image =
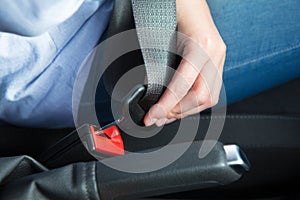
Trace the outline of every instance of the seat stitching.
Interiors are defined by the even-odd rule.
[[[86,171],[87,173],[87,167],[85,163],[83,166],[83,176],[84,190],[84,199],[90,200],[87,188],[87,176]]]
[[[232,114],[228,115],[222,115],[204,116],[200,116],[200,119],[206,120],[213,119],[236,119],[241,120],[239,119],[252,120],[262,120],[266,119],[271,120],[285,120],[296,121],[300,121],[300,117],[287,116],[277,115],[240,115],[235,115]],[[193,120],[199,119],[199,117],[195,116],[191,116],[186,118],[186,119]]]
[[[96,163],[94,162],[90,165],[92,165],[91,170],[91,176],[95,182],[97,184],[96,175]],[[96,199],[100,200],[100,196],[97,185],[96,185],[95,188],[96,192],[95,190],[96,195]]]

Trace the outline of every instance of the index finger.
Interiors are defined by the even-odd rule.
[[[194,83],[200,72],[203,65],[205,64],[206,60],[203,59],[202,62],[204,64],[198,64],[198,68],[189,62],[184,58],[181,62],[168,87],[156,105],[151,108],[145,117],[144,121],[146,125],[152,125],[156,120],[166,118],[168,113],[173,109],[188,92]]]

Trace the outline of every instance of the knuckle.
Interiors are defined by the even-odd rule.
[[[209,103],[210,99],[210,95],[206,93],[203,94],[203,93],[199,95],[198,96],[198,105],[201,105]]]
[[[213,48],[214,44],[215,43],[213,39],[209,37],[205,37],[200,41],[198,40],[197,42],[207,51],[211,50]]]
[[[218,104],[219,102],[219,97],[213,98],[215,97],[213,97],[208,93],[207,93],[203,95],[202,93],[202,95],[198,97],[198,105],[202,105],[205,104],[209,107],[212,107]]]
[[[206,50],[211,48],[211,46],[215,43],[213,37],[209,34],[202,34],[194,33],[196,34],[192,34],[191,37],[193,42],[191,42],[201,47]]]
[[[216,106],[219,102],[219,97],[217,98],[213,98],[211,102],[211,106],[210,104],[211,107]]]
[[[213,102],[212,98],[209,98],[206,103],[208,107],[212,107],[213,106]]]

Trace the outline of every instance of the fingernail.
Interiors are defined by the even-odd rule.
[[[159,127],[163,126],[166,122],[167,120],[167,118],[165,118],[157,120],[156,125]]]
[[[147,126],[151,126],[157,122],[158,120],[159,119],[149,117],[146,121],[145,124]]]

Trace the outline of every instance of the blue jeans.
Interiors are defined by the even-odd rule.
[[[207,0],[216,25],[227,46],[227,55],[225,64],[223,77],[225,90],[226,90],[227,102],[229,104],[258,93],[300,76],[300,0],[262,0],[258,1],[248,0],[234,0],[230,1],[218,0]],[[105,92],[99,91],[97,100],[100,105],[99,112],[99,117],[101,121],[112,120],[108,117],[110,112],[110,103],[105,102]]]
[[[227,54],[224,71],[223,75],[227,98],[227,103],[231,103],[256,94],[260,92],[300,76],[300,1],[296,0],[262,0],[258,1],[248,0],[234,0],[230,1],[218,0],[207,0],[216,25],[227,46]]]

